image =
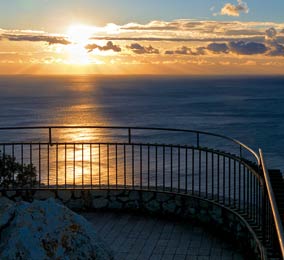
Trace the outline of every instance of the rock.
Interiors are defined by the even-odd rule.
[[[140,200],[139,192],[137,191],[130,191],[129,195],[129,199],[132,200],[138,200],[136,201]]]
[[[157,201],[153,200],[151,201],[150,201],[145,205],[146,209],[150,210],[149,211],[154,213],[160,211],[160,205]]]
[[[123,208],[128,209],[136,209],[140,208],[139,203],[136,199],[135,201],[129,201],[124,204]]]
[[[175,201],[174,200],[170,200],[170,201],[163,203],[162,206],[163,210],[167,213],[175,213],[176,207]]]
[[[58,198],[64,202],[65,202],[69,201],[72,195],[72,192],[69,190],[58,190],[57,193]]]
[[[129,201],[129,197],[118,197],[118,200],[122,201],[120,202],[125,202]]]
[[[157,193],[156,196],[157,201],[164,202],[170,199],[168,198],[171,197],[167,194],[163,193]]]
[[[124,194],[124,191],[118,190],[110,190],[109,193],[110,196],[115,196],[116,197]],[[102,194],[102,190],[101,192],[101,196],[107,196],[107,194]]]
[[[29,259],[33,260],[44,259],[98,259],[103,260],[108,259],[112,259],[111,253],[106,248],[94,230],[94,226],[81,216],[78,215],[62,205],[58,205],[53,198],[45,201],[35,201],[31,203],[24,202],[14,203],[1,199],[0,208],[0,223],[6,223],[2,228],[0,244],[0,259]],[[13,212],[12,217],[7,218],[6,211]]]
[[[15,203],[5,197],[1,197],[0,200],[0,230],[12,219],[15,211],[14,204]]]
[[[78,199],[76,198],[81,198],[82,194],[82,191],[80,190],[75,190],[73,191],[74,197],[74,198]]]
[[[37,191],[36,191],[33,198],[36,200],[45,200],[49,198],[53,198],[55,197],[55,193],[51,191],[47,190],[39,190]]]
[[[103,197],[107,197],[108,195],[108,191],[104,190],[92,190],[90,191],[91,193],[92,198]]]
[[[16,191],[7,191],[6,194],[7,197],[10,198],[11,198],[16,195]]]
[[[189,208],[188,211],[189,215],[192,216],[196,215],[196,209],[194,208]]]
[[[115,201],[111,201],[108,206],[108,208],[113,209],[122,209],[123,208],[123,204],[121,202]],[[104,208],[106,206],[105,204]]]
[[[142,200],[145,202],[147,202],[153,199],[154,197],[154,193],[152,192],[143,192],[142,195]]]
[[[98,209],[107,207],[108,203],[108,200],[106,199],[94,199],[93,202],[93,208]]]
[[[86,202],[82,199],[73,199],[69,200],[66,204],[67,207],[73,210],[81,210],[85,208],[84,202]]]

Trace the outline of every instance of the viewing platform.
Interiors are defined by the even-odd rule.
[[[224,238],[228,238],[251,259],[284,259],[283,213],[284,209],[283,178],[280,171],[267,170],[262,150],[256,151],[239,141],[222,135],[193,130],[132,127],[84,126],[38,126],[36,127],[12,127],[0,128],[0,160],[2,172],[0,178],[1,195],[16,201],[21,200],[45,199],[51,197],[56,198],[72,209],[81,213],[91,220],[90,212],[109,212],[113,214],[129,212],[161,219],[162,224],[164,217],[181,221],[192,226],[201,226],[210,232],[220,233]],[[10,164],[16,162],[18,167],[7,170]],[[237,257],[243,257],[236,252]]]

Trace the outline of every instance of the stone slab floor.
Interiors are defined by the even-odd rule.
[[[188,223],[175,220],[168,220],[161,218],[149,216],[116,212],[93,212],[91,213],[82,213],[83,216],[93,224],[95,229],[100,236],[113,251],[116,260],[179,260],[190,259],[194,260],[219,259],[244,259],[240,253],[230,244],[217,238],[211,233],[206,232],[206,230],[198,226],[193,226]]]

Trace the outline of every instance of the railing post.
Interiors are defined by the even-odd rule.
[[[52,145],[52,129],[53,128],[49,127],[49,145]]]
[[[240,144],[240,159],[242,159],[242,146]]]
[[[263,190],[262,195],[262,234],[264,247],[266,244],[266,233],[267,229],[266,220],[267,208],[266,210],[267,206],[267,200],[266,202],[267,198],[266,189],[264,182],[264,180],[263,179],[262,190]]]
[[[131,144],[131,128],[128,128],[128,143]]]
[[[199,147],[200,141],[200,134],[201,133],[197,132],[197,147]]]

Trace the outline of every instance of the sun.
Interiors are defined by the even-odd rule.
[[[89,26],[80,24],[76,24],[76,25],[70,25],[67,31],[67,35],[70,40],[75,43],[82,44],[86,44],[91,36],[97,31],[97,28],[93,26]]]
[[[97,31],[97,28],[93,26],[89,26],[80,24],[75,24],[77,25],[71,25],[68,29],[66,34],[71,44],[70,44],[66,46],[66,51],[68,55],[68,57],[69,63],[76,64],[80,64],[82,65],[91,63],[90,56],[85,48],[86,45],[88,44],[89,40],[93,34]]]

